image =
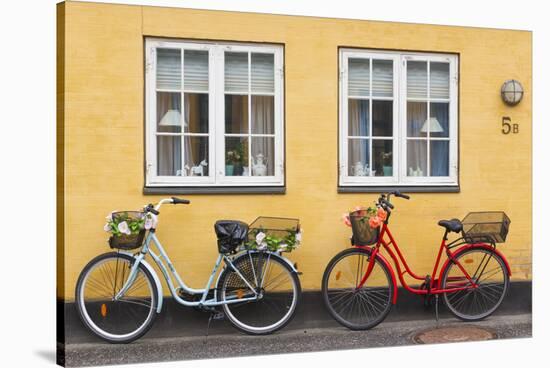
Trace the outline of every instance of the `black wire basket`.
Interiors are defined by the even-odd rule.
[[[509,217],[502,211],[487,211],[483,212],[469,212],[462,221],[463,226],[462,235],[466,241],[473,243],[478,242],[500,243],[504,243],[506,239],[511,221]]]
[[[259,217],[249,225],[248,240],[245,244],[245,247],[249,249],[262,249],[261,245],[257,244],[256,237],[260,233],[265,234],[266,238],[268,237],[282,240],[279,247],[272,246],[265,249],[267,250],[289,252],[296,248],[301,241],[297,238],[297,234],[300,233],[300,226],[299,219],[275,217],[266,217],[262,216]]]
[[[349,215],[353,235],[352,242],[354,245],[358,245],[360,246],[376,244],[378,242],[379,232],[379,227],[372,228],[369,223],[369,216],[366,215],[366,210],[362,210],[352,211]]]
[[[113,234],[109,239],[109,244],[112,249],[130,250],[142,247],[146,231],[142,225],[138,231],[133,231],[130,235],[124,234],[117,235]],[[113,222],[118,223],[123,221],[127,221],[144,220],[145,214],[139,211],[121,211],[112,213]]]

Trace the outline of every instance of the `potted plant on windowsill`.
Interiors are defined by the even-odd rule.
[[[245,155],[244,151],[244,147],[242,143],[240,143],[232,150],[228,151],[226,156],[225,175],[228,176],[241,176],[243,171],[243,166]]]
[[[383,176],[393,176],[392,154],[392,153],[393,152],[381,152],[380,155],[381,160],[380,161],[382,162]]]

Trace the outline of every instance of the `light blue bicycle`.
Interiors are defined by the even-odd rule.
[[[258,335],[273,333],[288,324],[295,314],[301,295],[301,287],[296,268],[280,251],[258,250],[247,250],[242,247],[248,236],[248,225],[238,221],[218,221],[215,227],[218,238],[219,255],[204,289],[195,289],[186,285],[177,272],[156,235],[156,219],[162,204],[190,204],[188,200],[173,197],[161,200],[156,206],[149,204],[142,211],[113,213],[112,217],[124,215],[124,219],[149,217],[155,219],[155,224],[132,235],[111,237],[110,244],[116,251],[100,255],[88,263],[80,274],[76,288],[76,307],[83,323],[97,336],[112,343],[127,343],[142,337],[151,327],[157,314],[161,312],[163,303],[163,291],[159,276],[145,258],[148,254],[161,270],[173,298],[179,304],[215,313],[220,306],[227,319],[238,329],[246,333]],[[295,230],[299,231],[299,223],[295,220]],[[135,253],[127,251],[133,249],[139,250]]]

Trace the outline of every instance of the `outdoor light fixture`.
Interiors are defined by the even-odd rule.
[[[514,106],[518,104],[522,99],[524,92],[523,88],[519,81],[511,79],[513,80],[508,80],[504,82],[501,88],[501,98],[506,104],[510,106]]]
[[[170,109],[172,110],[168,110],[159,123],[159,126],[181,126],[181,113],[177,110],[176,110]]]
[[[422,134],[423,133],[427,133],[429,131],[428,130],[433,133],[440,133],[444,131],[444,130],[436,118],[432,117],[425,121],[421,129]]]

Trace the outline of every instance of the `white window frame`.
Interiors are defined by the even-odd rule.
[[[339,137],[339,186],[454,186],[458,185],[458,55],[448,54],[418,53],[342,48],[339,52],[339,88],[340,92]],[[348,97],[348,58],[360,58],[371,59],[371,81],[372,79],[372,60],[393,60],[394,71],[393,82],[393,176],[350,176],[348,166]],[[409,60],[414,61],[441,62],[448,62],[450,71],[449,98],[443,101],[449,103],[449,176],[441,177],[419,177],[407,176],[406,170],[407,118],[407,81],[406,64]],[[371,97],[363,97],[363,99],[382,100],[390,98],[372,97],[372,88],[370,88]],[[444,100],[429,99],[436,102]],[[372,147],[372,129],[370,140]],[[369,149],[370,155],[373,149]]]
[[[185,40],[172,40],[153,38],[147,38],[145,42],[145,73],[145,125],[146,187],[217,187],[284,186],[284,102],[283,47],[279,45],[265,45],[225,42],[197,42]],[[209,176],[157,176],[156,101],[156,48],[174,48],[184,50],[205,50],[209,52],[209,150]],[[248,52],[250,61],[250,53],[269,53],[274,55],[274,93],[257,93],[257,95],[274,95],[274,134],[269,136],[274,136],[274,176],[225,176],[225,108],[224,51]],[[182,92],[183,90],[183,65],[184,61],[182,57]],[[251,119],[251,106],[249,102],[249,119]],[[249,83],[249,96],[251,93],[251,83]],[[185,135],[201,135],[200,133],[190,134]],[[249,82],[251,70],[249,67]],[[249,131],[249,137],[254,135]],[[249,141],[249,151],[251,146],[251,141]],[[182,97],[182,110],[184,105]]]

